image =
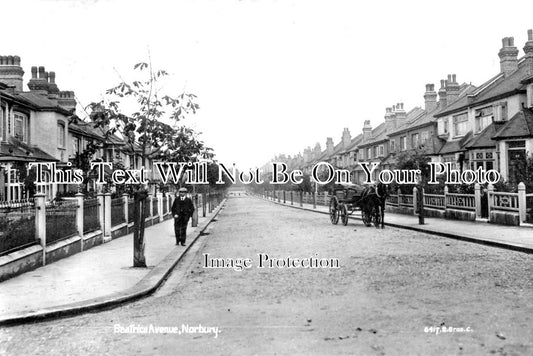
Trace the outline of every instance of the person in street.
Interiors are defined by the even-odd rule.
[[[194,211],[194,206],[192,200],[186,196],[187,190],[186,188],[180,188],[173,203],[171,210],[172,214],[174,218],[174,228],[176,240],[176,245],[180,244],[185,247],[186,237],[186,231],[188,222]]]

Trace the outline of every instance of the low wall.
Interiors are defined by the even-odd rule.
[[[489,222],[491,223],[503,225],[519,226],[520,225],[520,221],[519,214],[514,212],[495,211],[491,211],[490,213],[490,217]]]
[[[85,234],[83,238],[83,250],[87,250],[95,246],[99,245],[103,243],[103,238],[102,231],[100,230],[96,230],[96,231]]]
[[[34,245],[0,257],[0,281],[2,281],[21,274],[35,269],[42,266],[43,261],[42,260],[43,254],[41,245]]]
[[[399,207],[395,206],[391,206],[387,205],[386,208],[386,212],[401,214],[412,215],[414,215],[414,209],[410,207],[406,207],[402,206]]]
[[[446,219],[455,220],[474,221],[476,220],[476,216],[475,212],[471,211],[462,210],[454,209],[446,209],[445,213],[445,217]]]
[[[128,234],[128,225],[127,223],[123,223],[116,226],[112,227],[111,231],[111,235],[112,239],[116,239],[117,238]]]
[[[81,251],[81,238],[78,236],[74,236],[51,244],[48,246],[46,246],[46,263],[48,264],[59,260],[63,258],[68,257]]]

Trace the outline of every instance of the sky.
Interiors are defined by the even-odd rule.
[[[0,55],[19,55],[25,73],[24,84],[31,78],[31,66],[45,66],[46,71],[56,71],[56,82],[61,90],[73,90],[81,107],[105,97],[105,91],[123,80],[130,81],[138,79],[132,70],[135,63],[151,60],[153,66],[171,73],[163,86],[175,97],[184,91],[196,94],[200,110],[183,122],[199,131],[206,145],[213,148],[219,161],[229,165],[234,163],[242,170],[261,166],[278,154],[295,155],[319,142],[324,150],[328,136],[338,143],[346,126],[353,137],[361,133],[364,120],[370,120],[373,128],[382,123],[386,107],[402,102],[407,110],[424,105],[423,95],[426,83],[434,83],[437,90],[447,74],[456,74],[458,81],[479,85],[499,72],[499,52],[502,37],[513,37],[522,57],[528,29],[533,28],[533,1],[360,1],[322,0],[177,0],[171,1],[53,0],[31,1],[3,1],[0,7],[3,31],[0,40]]]

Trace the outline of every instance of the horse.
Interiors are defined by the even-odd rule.
[[[386,200],[387,196],[389,195],[388,190],[388,186],[380,182],[375,185],[368,186],[363,190],[361,198],[362,199],[361,208],[363,214],[367,214],[373,221],[376,228],[380,227],[384,229],[384,216]]]

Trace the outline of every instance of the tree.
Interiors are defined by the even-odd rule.
[[[188,161],[200,154],[204,148],[203,143],[199,141],[195,131],[178,123],[190,113],[194,114],[200,108],[196,101],[196,95],[188,93],[183,93],[175,97],[163,94],[161,88],[161,81],[169,74],[163,70],[154,70],[150,60],[149,63],[142,62],[135,65],[134,69],[144,76],[144,80],[135,80],[130,83],[123,80],[116,86],[106,91],[108,99],[89,104],[90,116],[96,127],[103,128],[106,138],[119,133],[132,150],[139,144],[142,160],[142,166],[147,167],[147,159],[156,157]],[[146,187],[136,186],[135,203],[134,252],[134,267],[146,267],[144,251],[145,247],[144,236],[144,205],[147,194]],[[121,108],[129,103],[135,105],[136,109],[131,115],[123,113]]]

